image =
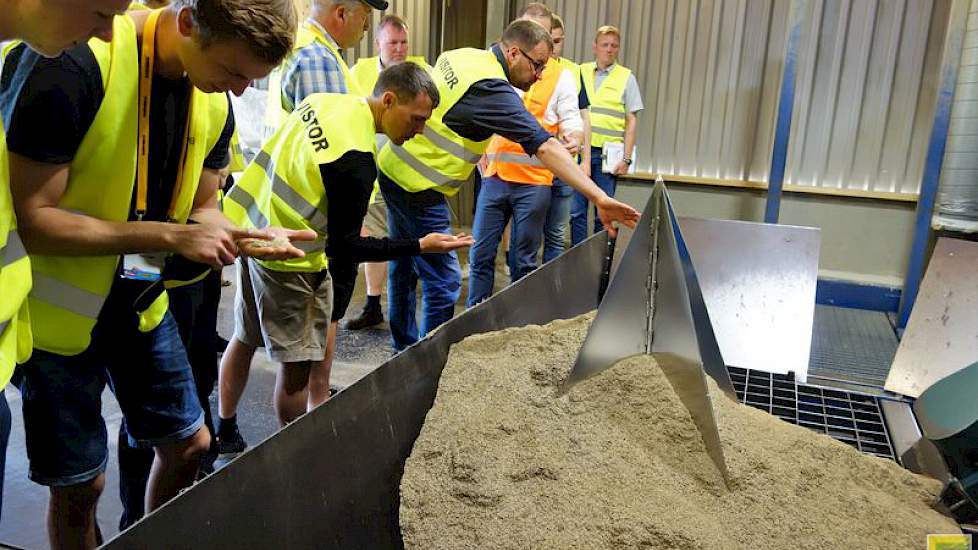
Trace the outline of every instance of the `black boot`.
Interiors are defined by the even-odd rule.
[[[379,325],[385,321],[383,315],[379,296],[367,296],[367,302],[359,315],[355,318],[343,322],[342,327],[347,330],[361,330]]]

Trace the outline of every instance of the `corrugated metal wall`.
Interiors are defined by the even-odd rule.
[[[795,102],[795,111],[786,183],[843,189],[917,194],[919,190],[928,140],[932,126],[941,66],[940,56],[946,31],[949,2],[925,0],[816,0],[810,2],[810,9],[804,29]]]
[[[603,24],[617,25],[623,32],[621,62],[635,71],[647,106],[640,116],[637,170],[703,179],[767,181],[777,103],[782,74],[790,0],[611,0],[600,2],[580,0],[554,0],[546,3],[563,17],[569,35],[565,55],[580,61],[590,60],[594,29]],[[947,22],[948,0],[809,0],[799,55],[799,69],[786,184],[874,192],[917,193],[933,116],[942,42]],[[514,13],[527,4],[526,0],[514,0]]]

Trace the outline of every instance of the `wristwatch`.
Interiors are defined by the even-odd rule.
[[[633,162],[632,159],[628,158],[623,158],[622,160],[625,164],[630,166]]]

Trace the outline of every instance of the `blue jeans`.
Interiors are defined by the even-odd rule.
[[[193,375],[197,398],[204,413],[204,422],[211,434],[215,434],[209,400],[218,378],[217,345],[217,318],[221,293],[221,274],[213,272],[203,280],[190,285],[169,289],[170,312],[177,324],[179,336],[186,349]],[[132,447],[124,418],[118,433],[119,492],[123,507],[119,528],[123,530],[145,516],[144,499],[151,468],[155,454],[153,449]],[[216,443],[212,441],[209,461],[216,457],[217,449]]]
[[[388,276],[389,323],[394,351],[403,350],[454,316],[454,308],[461,291],[461,271],[457,255],[454,251],[446,254],[425,254],[413,257],[399,258],[391,261]],[[380,188],[387,205],[389,234],[391,239],[418,239],[432,232],[451,233],[450,209],[444,195],[434,190],[411,193],[406,191],[381,172],[378,177]],[[422,286],[422,316],[420,330],[416,318],[416,289],[419,278]]]
[[[0,515],[2,515],[3,487],[4,483],[5,463],[6,454],[11,427],[11,412],[3,389],[0,389]]]
[[[101,414],[101,395],[106,383],[110,384],[126,421],[129,443],[133,447],[155,446],[182,441],[194,435],[204,424],[204,414],[197,397],[193,374],[173,316],[168,312],[158,327],[146,333],[138,331],[135,315],[123,319],[121,312],[105,316],[113,298],[111,294],[94,329],[90,346],[78,356],[64,356],[35,349],[33,355],[22,367],[21,389],[28,456],[30,463],[30,478],[39,484],[51,486],[68,486],[88,482],[104,471],[108,459],[107,430]]]
[[[506,182],[494,176],[483,178],[473,229],[473,233],[476,241],[470,252],[470,285],[466,307],[471,307],[489,298],[494,287],[495,260],[502,234],[508,221],[513,218],[510,248],[511,256],[511,276],[513,283],[537,268],[537,255],[543,235],[543,226],[549,206],[551,191],[549,186]]]
[[[578,192],[574,190],[570,219],[572,245],[577,245],[588,237],[587,227],[588,205],[587,199]],[[616,179],[614,175],[601,172],[602,165],[602,149],[598,147],[591,147],[591,176],[596,184],[611,197],[614,197],[616,188]],[[597,233],[603,229],[603,225],[596,214],[596,209],[591,209],[595,211],[593,232]]]
[[[554,259],[564,252],[566,227],[568,223],[574,189],[558,178],[554,178],[551,194],[550,205],[545,222],[544,231],[543,262],[546,263]]]

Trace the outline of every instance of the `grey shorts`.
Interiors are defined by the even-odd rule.
[[[327,346],[326,333],[332,310],[332,282],[327,271],[314,273],[273,271],[265,268],[255,260],[240,257],[237,261],[237,289],[235,301],[235,338],[248,345],[259,347],[264,346],[270,360],[281,362],[321,361],[325,356]]]
[[[387,218],[387,209],[386,204],[382,196],[378,193],[375,201],[369,205],[367,211],[363,224],[364,227],[371,237],[378,238],[388,237]]]

